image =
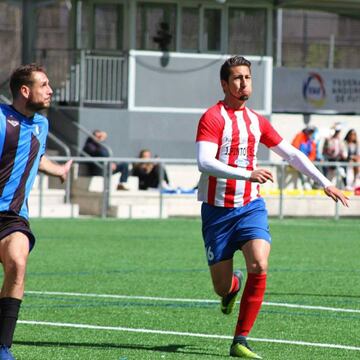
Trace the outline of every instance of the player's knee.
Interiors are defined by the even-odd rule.
[[[266,273],[268,269],[268,261],[265,259],[261,260],[258,260],[253,262],[248,270],[249,272],[259,274]]]
[[[27,263],[26,257],[20,257],[13,259],[9,259],[4,265],[5,275],[9,278],[11,278],[14,283],[21,283],[24,281],[26,270],[26,261]]]

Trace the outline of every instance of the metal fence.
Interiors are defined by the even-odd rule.
[[[104,54],[83,50],[79,51],[66,49],[41,49],[36,52],[36,61],[42,64],[46,67],[48,75],[54,89],[54,94],[53,99],[60,104],[75,105],[80,106],[87,105],[102,105],[123,106],[126,102],[126,86],[127,82],[126,57],[121,53],[108,53]]]
[[[163,168],[170,164],[182,166],[196,165],[196,161],[187,159],[160,159],[156,158],[152,159],[126,158],[117,158],[96,158],[96,162],[103,165],[103,169],[104,185],[102,195],[101,213],[98,215],[104,218],[108,217],[108,212],[110,204],[110,188],[111,162],[126,162],[130,164],[149,162],[161,164]],[[272,168],[276,172],[277,182],[277,189],[276,196],[279,203],[277,217],[281,219],[285,218],[284,207],[284,203],[287,198],[285,186],[285,177],[288,165],[286,162],[280,162],[260,161],[258,166]],[[326,162],[314,163],[321,168],[330,167],[335,170],[337,186],[341,188],[341,176],[344,166],[350,168],[354,166],[360,166],[360,163]],[[157,192],[159,204],[159,212],[158,217],[162,218],[164,203],[164,192],[160,181],[160,186]],[[339,219],[341,215],[339,209],[341,205],[338,201],[333,204],[329,201],[327,208],[333,206],[333,215],[334,219]],[[75,163],[81,164],[94,162],[94,158],[75,157],[73,159]],[[65,197],[67,202],[71,201],[70,195],[72,178],[70,176],[66,185],[66,195]],[[67,161],[69,157],[50,157],[50,159],[61,162]],[[42,207],[44,202],[40,193],[40,198],[39,206]],[[163,179],[163,173],[160,171],[160,180]],[[43,214],[41,207],[39,213]],[[139,191],[139,197],[143,196]],[[360,216],[360,213],[356,215]]]

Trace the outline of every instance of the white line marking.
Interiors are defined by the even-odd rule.
[[[303,305],[299,304],[281,303],[267,302],[263,302],[263,305],[272,306],[284,307],[291,308],[296,308],[312,310],[321,310],[326,311],[341,312],[356,313],[360,313],[360,310],[356,309],[337,308],[331,307],[317,306]]]
[[[108,326],[103,326],[84,324],[61,323],[40,321],[35,321],[19,320],[18,323],[28,325],[36,325],[45,326],[62,327],[75,328],[99,330],[118,331],[153,334],[170,335],[178,336],[199,337],[203,338],[226,339],[232,339],[232,336],[219,335],[213,334],[208,334],[194,333],[171,331],[137,328],[118,327]],[[276,343],[283,344],[307,346],[315,347],[330,348],[334,348],[338,349],[347,350],[360,351],[360,347],[343,345],[336,344],[316,343],[297,341],[275,339],[247,338],[252,341]]]
[[[125,295],[103,294],[86,293],[64,292],[37,291],[26,291],[26,294],[43,295],[68,296],[88,297],[101,298],[122,299],[145,300],[158,301],[181,302],[206,303],[218,303],[220,300],[208,299],[201,299],[179,298],[152,297],[148,296],[131,296]],[[360,309],[353,309],[341,308],[318,306],[305,305],[297,304],[285,303],[267,302],[263,302],[263,305],[268,306],[280,307],[295,308],[311,310],[315,310],[337,312],[356,313],[360,313]]]

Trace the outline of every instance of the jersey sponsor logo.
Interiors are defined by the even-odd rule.
[[[18,126],[19,125],[19,121],[16,119],[11,115],[8,117],[7,118],[7,122],[14,127]]]
[[[226,146],[224,155],[231,156],[247,156],[247,147],[230,146]]]

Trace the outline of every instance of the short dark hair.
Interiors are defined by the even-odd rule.
[[[226,60],[221,67],[220,72],[220,79],[225,81],[229,81],[228,80],[230,73],[230,68],[236,66],[247,66],[250,70],[251,72],[251,62],[242,56],[237,55],[232,57],[231,57]]]
[[[19,95],[20,88],[24,85],[28,86],[32,86],[33,82],[32,76],[33,72],[40,72],[45,73],[45,68],[38,64],[32,63],[30,64],[22,65],[13,71],[10,78],[10,90],[14,99]]]
[[[151,155],[151,151],[149,149],[143,148],[145,149],[141,149],[138,156],[139,158],[143,158],[144,154],[147,152],[149,152]]]

